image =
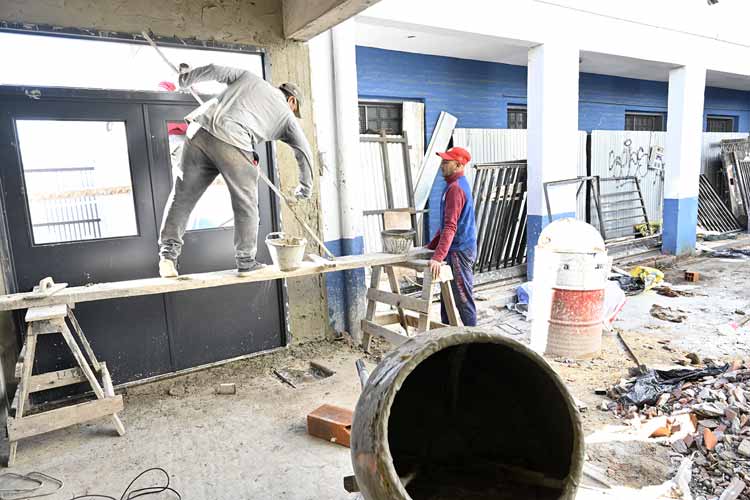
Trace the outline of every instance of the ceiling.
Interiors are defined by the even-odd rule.
[[[426,26],[392,22],[385,20],[361,16],[357,18],[357,45],[417,53],[526,66],[529,48],[535,43],[476,34],[432,28]],[[678,65],[585,51],[581,51],[580,72],[659,81],[668,81],[669,71]],[[750,77],[709,70],[707,74],[707,85],[725,88],[750,91]]]

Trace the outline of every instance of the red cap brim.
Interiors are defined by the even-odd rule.
[[[448,160],[457,160],[453,156],[446,152],[437,152],[436,154],[443,159]]]

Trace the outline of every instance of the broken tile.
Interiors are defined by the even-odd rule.
[[[698,415],[706,417],[720,417],[724,416],[725,409],[727,408],[727,405],[723,403],[701,403],[694,406],[693,409]]]
[[[688,447],[684,441],[682,440],[676,440],[676,441],[672,443],[672,448],[677,452],[684,455],[688,453]]]
[[[740,444],[736,452],[745,457],[750,457],[750,439],[744,439]]]
[[[703,443],[707,450],[713,450],[716,446],[718,444],[718,440],[714,434],[710,429],[705,428],[703,431]]]

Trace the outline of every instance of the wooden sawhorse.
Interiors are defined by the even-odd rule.
[[[125,429],[117,414],[124,407],[122,396],[115,395],[110,375],[105,364],[98,361],[69,305],[60,304],[50,306],[29,308],[25,317],[27,325],[26,340],[17,363],[15,374],[19,382],[7,421],[7,430],[10,447],[8,466],[12,466],[15,462],[17,446],[19,440],[109,415],[118,434],[123,436]],[[25,416],[29,395],[33,393],[85,382],[89,383],[97,399],[90,401],[49,410]],[[32,375],[38,335],[61,334],[79,367]],[[77,341],[68,326],[68,321],[77,337]],[[96,374],[101,377],[101,386]],[[88,357],[84,356],[81,347]]]
[[[442,264],[439,278],[434,279],[430,271],[426,260],[413,260],[394,265],[373,266],[370,287],[367,293],[368,305],[365,319],[361,321],[362,337],[362,348],[368,353],[372,337],[378,336],[398,346],[410,338],[409,327],[416,328],[416,333],[449,326],[460,326],[459,317],[450,283],[454,277],[450,266]],[[423,281],[421,297],[417,298],[402,295],[393,267],[403,267],[423,272]],[[433,304],[433,285],[440,283],[442,301],[446,304],[449,325],[429,320]],[[397,312],[383,314],[376,316],[377,303],[380,302],[396,307]],[[391,292],[379,289],[383,268],[388,276]],[[401,334],[384,326],[399,323],[407,335]],[[406,311],[415,312],[419,315],[410,314]]]

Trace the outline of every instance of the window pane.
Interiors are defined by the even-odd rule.
[[[664,121],[665,117],[663,113],[637,113],[626,113],[625,120],[625,130],[640,131],[664,131]]]
[[[34,120],[17,120],[16,123],[34,244],[43,244],[138,235],[137,231],[125,122]]]
[[[731,117],[708,117],[707,122],[707,132],[734,132],[734,119]]]
[[[189,230],[209,229],[223,227],[233,227],[233,212],[229,192],[223,177],[219,174],[200,199],[191,214],[186,227]],[[182,151],[186,138],[186,122],[179,122],[170,122],[166,124],[168,132],[173,180],[181,176],[181,167]],[[256,168],[249,164],[247,168]]]
[[[3,56],[3,69],[0,73],[0,84],[41,86],[154,91],[167,91],[159,85],[162,81],[176,82],[176,76],[152,47],[143,44],[14,33],[0,33],[0,52]],[[263,76],[262,57],[257,54],[186,48],[162,47],[162,51],[173,64],[188,63],[192,68],[212,63],[246,69],[258,75]],[[199,93],[213,94],[220,92],[225,86],[217,82],[202,82],[194,87]]]

